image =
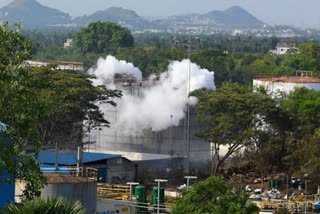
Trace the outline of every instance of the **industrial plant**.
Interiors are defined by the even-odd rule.
[[[303,1],[294,0],[280,1],[237,1],[238,5],[233,5],[235,1],[203,0],[150,1],[148,5],[140,1],[96,1],[78,0],[71,3],[61,0],[1,0],[0,8],[0,214],[320,214],[320,39],[318,6],[314,5],[317,0]]]
[[[169,121],[169,127],[159,131],[153,131],[151,128],[140,131],[138,126],[136,131],[139,131],[139,133],[128,132],[127,125],[126,123],[119,124],[119,109],[121,109],[121,103],[120,101],[116,107],[107,107],[101,106],[104,110],[105,116],[110,122],[110,128],[104,127],[90,132],[90,138],[94,143],[88,148],[92,151],[102,151],[107,153],[122,154],[128,158],[137,161],[149,161],[162,159],[167,161],[173,157],[189,158],[191,163],[198,166],[205,163],[211,159],[210,143],[207,142],[197,137],[197,133],[202,129],[196,119],[196,115],[193,107],[190,112],[190,123],[188,128],[188,116],[186,112],[184,116],[179,122],[177,126],[173,124],[176,115],[172,114],[168,114],[166,119]],[[138,99],[144,96],[145,91],[149,90],[153,85],[157,85],[159,83],[144,81],[126,82],[121,81],[116,84],[116,88],[120,90],[125,94],[129,94]],[[158,163],[154,163],[154,167],[167,168],[167,163],[161,166]],[[142,112],[136,112],[137,115],[143,117]],[[156,108],[154,114],[157,114]],[[190,139],[187,138],[189,134]]]

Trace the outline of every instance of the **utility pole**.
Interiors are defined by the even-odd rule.
[[[78,146],[77,149],[77,176],[79,176],[80,168],[80,146]]]
[[[189,97],[190,93],[191,89],[190,90],[191,82],[191,41],[189,41],[188,44],[188,60],[189,58],[188,67],[188,80],[187,97],[187,131],[186,154],[187,158],[186,163],[186,169],[189,174],[190,168],[190,131],[190,95]]]
[[[198,178],[195,176],[186,176],[183,178],[187,179],[187,189],[191,188],[190,187],[190,180],[193,180],[191,179],[195,180]]]
[[[55,171],[58,171],[58,144],[56,141],[55,146]]]
[[[158,189],[157,194],[158,192],[157,197],[157,214],[161,213],[160,212],[160,187],[161,183],[164,183],[169,181],[165,179],[155,179],[155,182],[159,183],[158,184]]]
[[[308,174],[304,174],[305,184],[305,203],[304,201],[305,205],[305,214],[307,213],[307,184]]]
[[[132,208],[131,210],[132,206],[132,192],[133,194],[132,187],[140,184],[136,182],[127,182],[127,185],[131,186],[130,187],[130,194],[129,198],[130,202],[129,211],[130,209],[129,213],[131,214],[132,212]]]
[[[169,134],[170,140],[169,138],[170,147],[169,145],[170,151],[171,149],[170,154],[172,150],[172,154],[173,152],[173,147],[172,143],[173,145],[172,134],[172,124],[173,116],[171,113],[170,118],[170,125]]]

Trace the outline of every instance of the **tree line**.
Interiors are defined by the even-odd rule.
[[[157,35],[153,34],[138,34],[132,35],[129,30],[114,23],[104,22],[106,23],[99,22],[95,23],[91,23],[88,27],[72,33],[63,32],[58,40],[60,34],[54,34],[50,33],[48,38],[53,38],[55,44],[49,43],[45,40],[45,44],[41,45],[41,39],[37,41],[39,33],[30,33],[25,35],[37,46],[42,47],[31,53],[33,58],[39,60],[63,60],[80,61],[84,62],[86,69],[95,65],[99,57],[105,57],[109,54],[113,55],[120,59],[131,62],[141,70],[145,79],[152,74],[159,74],[165,71],[171,60],[181,60],[190,56],[192,61],[202,67],[215,72],[215,80],[217,87],[221,86],[225,82],[234,82],[245,85],[251,84],[253,77],[288,75],[294,75],[296,70],[303,70],[312,71],[315,77],[319,75],[320,61],[320,47],[317,41],[300,38],[294,39],[291,38],[284,41],[297,43],[299,50],[295,49],[291,49],[287,54],[281,55],[270,54],[268,51],[275,48],[278,42],[283,41],[277,38],[228,37],[220,35],[191,37],[192,36],[164,34]],[[74,39],[74,47],[65,49],[62,46],[68,35]],[[191,42],[191,54],[188,53],[189,42]]]

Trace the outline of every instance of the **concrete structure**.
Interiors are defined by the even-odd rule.
[[[279,92],[283,92],[288,93],[292,92],[295,88],[302,87],[319,91],[320,89],[320,79],[319,77],[297,76],[283,76],[281,77],[257,78],[253,80],[253,84],[254,88],[256,88],[262,86],[266,88],[270,93],[275,94]]]
[[[120,155],[110,154],[95,153],[83,152],[82,155],[82,163],[84,168],[87,167],[94,168],[98,170],[98,181],[104,183],[125,183],[129,181],[135,181],[137,177],[137,165],[125,158]],[[55,152],[50,151],[48,152],[40,152],[39,156],[39,160],[42,165],[54,166],[57,162],[58,166],[66,166],[75,167],[77,164],[77,152],[59,152],[56,156]],[[60,171],[64,169],[62,167]]]
[[[69,70],[82,71],[84,70],[84,66],[82,62],[64,61],[37,61],[28,60],[24,61],[24,66],[39,67],[47,66],[51,65],[56,66],[57,69],[62,70]]]
[[[148,130],[143,130],[143,135],[135,135],[133,136],[127,133],[125,125],[121,126],[116,126],[119,116],[118,108],[121,108],[121,103],[118,103],[116,108],[109,105],[103,105],[101,107],[106,119],[110,122],[110,128],[106,127],[102,127],[101,130],[95,130],[86,134],[90,135],[91,142],[96,142],[92,145],[90,145],[90,150],[111,153],[123,154],[129,159],[133,161],[147,161],[169,159],[173,156],[178,157],[187,157],[187,119],[185,118],[181,120],[179,125],[170,127],[163,131],[155,132],[150,129]],[[194,109],[191,109],[190,118],[190,159],[191,165],[201,165],[211,159],[210,145],[211,144],[197,137],[196,134],[200,132],[201,128],[196,119],[196,115]],[[132,82],[122,82],[117,84],[117,88],[125,92],[137,96],[143,96],[143,91],[148,89],[151,83],[143,82],[136,83]],[[156,164],[153,167],[163,167]]]
[[[47,184],[41,191],[41,198],[50,198],[60,196],[68,200],[72,200],[73,201],[77,200],[81,202],[86,209],[88,214],[96,214],[97,189],[97,185],[96,181],[91,179],[62,174],[57,173],[55,174],[45,174],[47,180]]]
[[[287,53],[289,49],[294,49],[299,50],[296,46],[296,44],[294,43],[287,43],[281,42],[283,43],[278,43],[275,50],[270,50],[269,52],[273,54],[282,55]]]

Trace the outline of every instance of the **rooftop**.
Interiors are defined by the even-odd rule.
[[[85,177],[75,176],[63,174],[53,173],[48,173],[43,175],[47,178],[47,184],[67,184],[82,183],[86,183],[95,182],[95,180],[89,179]]]
[[[53,65],[57,64],[72,65],[79,65],[83,66],[83,63],[82,62],[70,61],[45,61],[47,60],[40,61],[32,60],[28,60],[24,62],[29,63],[40,63],[53,64]]]
[[[296,76],[280,76],[282,77],[277,77],[259,78],[255,78],[254,80],[269,82],[282,82],[299,83],[320,83],[320,78],[318,77]]]
[[[84,164],[93,162],[98,161],[110,159],[117,158],[121,157],[121,155],[111,154],[93,153],[83,152],[83,159],[82,161]],[[57,157],[57,161],[58,165],[63,165],[72,166],[77,164],[77,152],[58,152]],[[39,153],[39,162],[42,164],[55,164],[56,162],[56,153],[53,151],[44,151]]]

